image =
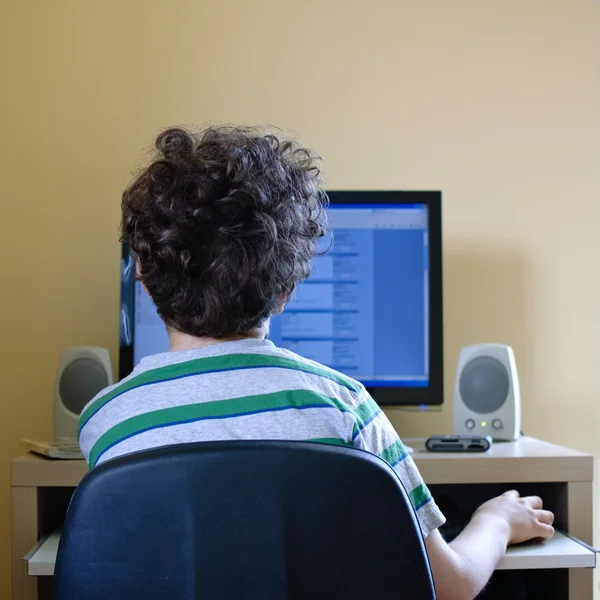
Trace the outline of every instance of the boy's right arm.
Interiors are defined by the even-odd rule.
[[[510,491],[484,504],[477,510],[468,526],[451,544],[447,544],[437,530],[431,533],[425,540],[437,593],[438,600],[473,600],[486,585],[504,554],[508,545],[535,539],[547,540],[555,533],[552,525],[554,517],[552,513],[542,509],[542,500],[537,497],[520,497],[516,491]]]

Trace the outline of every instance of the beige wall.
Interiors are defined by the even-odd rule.
[[[596,452],[598,448],[597,390],[600,353],[600,234],[600,78],[600,5],[594,0],[421,1],[355,0],[225,2],[221,0],[107,0],[103,2],[6,0],[0,4],[0,155],[1,182],[0,320],[2,325],[0,394],[0,590],[8,586],[8,460],[18,452],[20,437],[50,434],[53,377],[60,349],[71,344],[98,344],[117,349],[119,198],[123,186],[155,131],[173,123],[239,122],[272,123],[294,131],[323,154],[327,179],[331,188],[369,188],[442,189],[444,194],[447,385],[450,389],[460,346],[486,340],[514,344],[521,373],[525,432]],[[424,415],[393,411],[391,417],[402,434],[450,431],[450,400],[441,413]]]

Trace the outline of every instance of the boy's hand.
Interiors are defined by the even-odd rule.
[[[508,544],[514,544],[536,539],[548,540],[554,533],[553,524],[554,516],[551,512],[543,509],[541,499],[537,497],[522,497],[515,491],[510,491],[485,503],[476,511],[467,527],[450,545],[446,544],[438,530],[427,536],[426,545],[439,600],[472,600],[481,592],[504,555]]]
[[[553,526],[554,516],[552,512],[543,509],[542,499],[536,496],[521,497],[517,491],[512,490],[483,504],[473,515],[473,520],[481,518],[498,518],[503,520],[509,528],[509,544],[516,544],[532,540],[549,540],[555,532]]]

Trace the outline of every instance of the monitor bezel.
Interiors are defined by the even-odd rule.
[[[135,338],[135,319],[134,317],[136,308],[135,303],[135,270],[130,268],[125,268],[125,266],[131,259],[131,255],[127,244],[123,241],[121,247],[121,259],[120,263],[121,267],[121,280],[119,322],[119,358],[118,362],[119,380],[121,380],[128,376],[133,370],[134,366],[134,352],[133,341]],[[127,311],[128,319],[128,323],[124,326],[123,319],[123,313]],[[127,333],[123,332],[125,326],[129,327]]]
[[[336,190],[327,192],[330,204],[382,204],[399,205],[422,204],[428,206],[429,246],[429,371],[430,377],[428,387],[369,387],[368,390],[378,404],[388,406],[440,406],[444,403],[443,388],[443,318],[442,251],[441,192],[431,191],[351,191]],[[120,318],[119,379],[123,379],[132,372],[134,365],[134,353],[133,342],[126,342],[135,338],[135,285],[131,285],[132,281],[123,281],[123,267],[121,273],[121,313],[126,310],[129,315],[129,328],[128,335],[123,334],[123,324]],[[121,265],[125,264],[130,258],[129,250],[124,242],[121,251]],[[133,269],[129,268],[129,277],[134,277]]]
[[[443,298],[442,257],[442,222],[441,209],[442,193],[437,191],[355,191],[332,190],[327,192],[330,204],[353,205],[411,205],[420,204],[428,207],[429,257],[429,385],[422,387],[392,386],[378,387],[368,387],[367,389],[376,402],[383,406],[440,406],[444,403],[443,384]]]

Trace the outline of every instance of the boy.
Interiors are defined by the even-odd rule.
[[[155,304],[169,334],[170,351],[143,359],[128,378],[100,393],[81,414],[80,445],[90,466],[130,452],[184,442],[235,439],[331,440],[377,453],[393,467],[406,487],[422,528],[439,599],[473,599],[485,585],[509,544],[536,538],[549,538],[553,533],[553,514],[544,510],[538,497],[520,498],[517,492],[509,492],[480,506],[462,535],[448,545],[437,530],[445,521],[388,419],[360,384],[332,370],[277,347],[267,340],[270,317],[282,311],[298,283],[307,277],[316,242],[326,233],[325,201],[315,156],[308,149],[249,128],[211,128],[197,135],[176,127],[163,132],[156,140],[158,155],[123,193],[123,237],[135,257],[138,277]]]

